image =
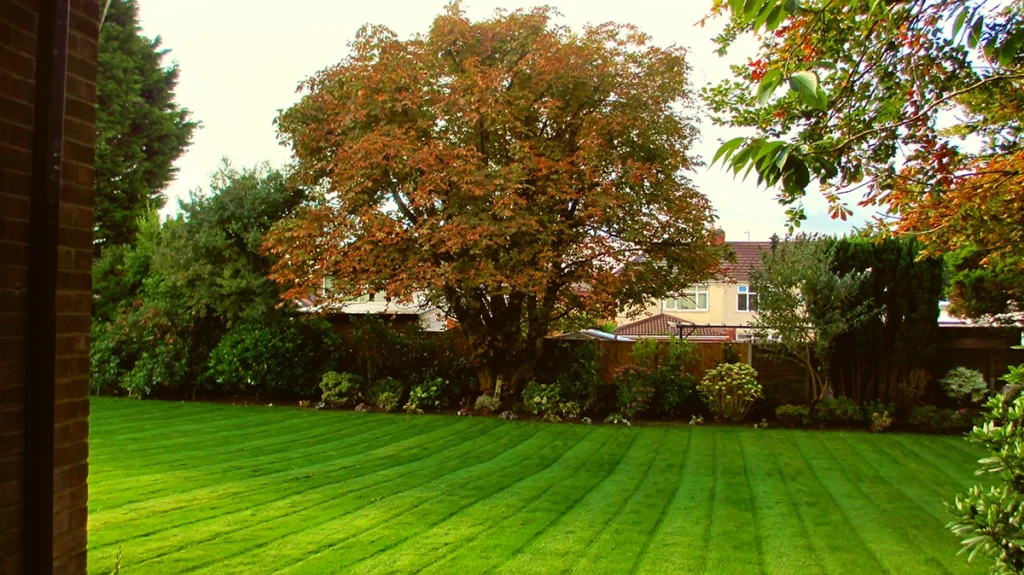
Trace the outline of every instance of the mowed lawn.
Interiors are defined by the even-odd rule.
[[[100,398],[94,400],[91,420],[89,573],[109,574],[122,544],[121,574],[332,573],[642,573],[777,574],[985,573],[985,560],[968,566],[956,540],[944,527],[949,519],[941,503],[971,484],[979,453],[958,437],[713,427],[622,427],[508,422],[480,417],[388,415]]]

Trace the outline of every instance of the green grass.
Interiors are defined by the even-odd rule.
[[[322,412],[295,409],[101,399],[94,400],[91,421],[89,551],[90,573],[109,573],[123,544],[122,574],[494,573],[499,574],[609,573],[814,574],[984,573],[985,560],[968,566],[948,530],[942,502],[972,484],[978,454],[960,438],[895,434],[675,427],[634,428],[507,422],[494,419]]]

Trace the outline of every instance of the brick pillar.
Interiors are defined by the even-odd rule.
[[[91,303],[92,209],[99,0],[72,0],[69,26],[66,106],[59,222],[56,307],[55,416],[53,519],[54,573],[86,573],[87,465],[88,448],[89,336]],[[28,251],[37,41],[41,0],[1,0],[0,5],[0,574],[20,574],[25,541],[23,536],[24,452],[26,357]]]

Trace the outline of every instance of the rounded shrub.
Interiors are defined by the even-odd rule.
[[[757,372],[751,366],[740,363],[724,363],[707,372],[698,386],[698,390],[705,403],[718,419],[733,422],[741,422],[756,401],[762,397],[762,387],[757,381]]]
[[[360,376],[350,373],[339,373],[331,371],[324,374],[320,383],[322,394],[321,402],[330,407],[341,407],[355,404],[361,398],[364,381]]]
[[[297,318],[287,318],[270,324],[247,322],[237,324],[229,330],[214,349],[209,358],[208,372],[220,393],[251,393],[259,397],[315,397],[319,390],[318,375],[335,367],[337,354],[341,347],[338,336],[327,322],[320,320],[305,320]]]

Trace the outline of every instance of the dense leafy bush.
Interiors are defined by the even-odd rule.
[[[644,412],[648,407],[655,394],[655,389],[653,385],[654,375],[650,369],[636,365],[627,365],[616,370],[615,383],[617,390],[617,402],[618,414],[627,419],[631,419]]]
[[[396,393],[392,391],[384,391],[377,395],[374,401],[375,406],[382,411],[387,412],[395,411],[400,403],[400,396]]]
[[[647,381],[647,386],[653,388],[654,394],[649,404],[649,414],[663,417],[676,417],[680,415],[684,404],[690,395],[696,383],[695,377],[687,373],[687,364],[693,360],[696,354],[696,344],[684,340],[672,339],[665,342],[654,340],[642,340],[634,344],[632,354],[638,365],[650,371]]]
[[[404,385],[402,382],[390,377],[381,377],[371,384],[366,394],[368,400],[376,404],[380,403],[379,399],[381,395],[388,394],[395,397],[400,401],[404,393]]]
[[[141,398],[154,394],[167,396],[173,393],[194,393],[196,380],[200,377],[206,354],[196,346],[196,341],[191,332],[176,315],[164,313],[160,308],[141,303],[136,307],[125,310],[109,322],[93,323],[90,353],[92,374],[91,385],[96,394],[114,391],[119,388],[132,397]]]
[[[209,372],[222,393],[252,393],[260,397],[314,397],[318,389],[317,375],[335,367],[337,350],[340,345],[336,334],[327,322],[320,320],[286,319],[268,325],[246,322],[237,324],[224,336],[210,355]]]
[[[560,389],[555,385],[549,385],[539,384],[534,380],[529,382],[523,390],[522,395],[524,407],[529,413],[540,416],[556,412],[561,398]]]
[[[969,489],[966,493],[958,495],[948,509],[958,517],[948,527],[962,539],[966,550],[972,558],[977,552],[995,558],[992,573],[1024,573],[1024,548],[1019,544],[1024,537],[1021,525],[1021,503],[1024,499],[1024,458],[1020,457],[1024,450],[1024,396],[1019,388],[1008,388],[1003,394],[991,397],[985,405],[984,423],[974,428],[968,436],[968,440],[984,448],[988,453],[988,457],[981,459],[978,474],[987,476],[990,480]],[[1024,375],[1024,371],[1009,374],[1009,380]]]
[[[413,413],[421,412],[425,408],[436,408],[443,407],[445,403],[444,398],[444,393],[448,383],[444,378],[434,377],[427,380],[412,389],[405,407],[406,411]]]
[[[340,374],[330,370],[322,376],[320,386],[322,393],[321,401],[326,405],[332,407],[341,407],[355,404],[361,398],[364,381],[360,376],[349,373]]]
[[[789,429],[806,426],[810,423],[810,411],[808,407],[803,405],[791,405],[787,404],[781,406],[776,409],[776,416],[780,423]]]
[[[598,397],[602,384],[599,374],[598,347],[592,342],[546,341],[543,353],[535,371],[535,379],[538,384],[557,386],[561,400],[577,402],[585,412],[598,409]]]
[[[582,408],[577,402],[571,401],[563,401],[558,404],[558,411],[562,417],[569,419],[577,419],[580,417]]]
[[[496,396],[485,394],[477,397],[474,406],[475,410],[486,415],[487,414],[494,413],[498,411],[500,407],[500,401]]]
[[[824,399],[816,404],[813,418],[816,424],[823,426],[849,426],[858,423],[862,420],[862,412],[860,407],[856,403],[844,396]]]
[[[698,388],[702,398],[718,419],[733,422],[742,421],[756,400],[762,396],[762,387],[757,381],[757,372],[751,366],[744,364],[727,364],[723,363],[706,373]]]
[[[879,433],[890,427],[894,420],[888,411],[881,412],[873,412],[871,416],[871,421],[870,428],[873,433]]]
[[[972,419],[966,410],[947,409],[934,406],[924,406],[913,409],[908,423],[921,431],[931,433],[963,433],[972,427]]]
[[[988,386],[981,372],[963,367],[957,367],[950,370],[940,381],[947,395],[957,401],[964,402],[968,401],[976,403],[983,401],[988,392]]]

